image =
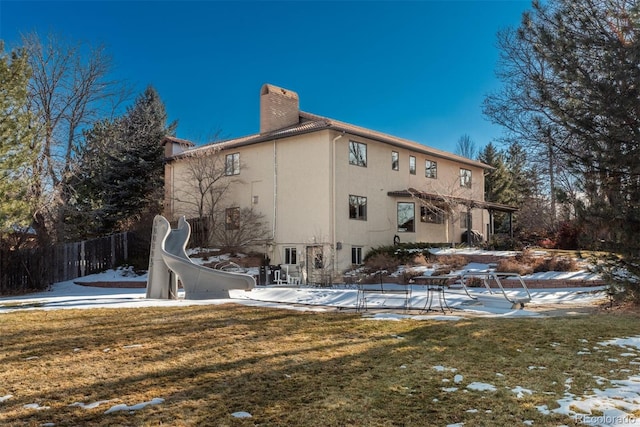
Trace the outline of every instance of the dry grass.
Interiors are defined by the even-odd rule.
[[[576,353],[603,340],[637,334],[637,315],[600,314],[588,317],[536,319],[469,319],[456,322],[418,321],[381,322],[363,320],[360,316],[345,313],[317,314],[228,305],[176,308],[70,310],[17,312],[0,315],[0,397],[11,394],[12,398],[0,403],[0,424],[39,426],[47,422],[62,426],[145,426],[160,425],[183,426],[215,425],[222,426],[408,426],[443,425],[460,422],[473,426],[518,425],[524,420],[533,420],[535,425],[578,425],[571,417],[541,414],[535,407],[546,403],[552,409],[565,392],[564,379],[573,378],[571,392],[580,395],[598,386],[594,376],[610,377],[610,370],[629,369],[629,358],[619,357],[620,362],[608,361],[626,350],[613,347],[581,357]],[[115,404],[135,405],[155,398],[165,398],[164,403],[132,412],[103,413]],[[495,384],[497,392],[462,391],[473,380]],[[111,401],[89,410],[69,405],[75,402],[91,403],[105,400]],[[510,390],[518,385],[535,392],[520,399]],[[251,412],[253,418],[237,419],[230,415],[237,411]],[[36,403],[51,408],[42,410],[26,409],[24,405]],[[433,368],[436,364],[458,370],[439,372]],[[463,375],[463,382],[457,385],[452,382],[455,374]],[[456,386],[461,390],[449,393],[442,388]]]

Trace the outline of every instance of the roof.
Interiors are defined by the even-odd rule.
[[[406,190],[390,191],[386,194],[391,197],[412,198],[417,198],[422,200],[426,200],[434,202],[444,202],[451,201],[457,204],[468,206],[472,208],[478,208],[502,212],[515,212],[519,210],[517,207],[491,202],[481,201],[451,196],[445,196],[421,191],[411,188]]]
[[[485,169],[494,169],[490,165],[448,152],[440,150],[409,140],[325,117],[299,111],[299,123],[292,126],[261,134],[257,134],[211,143],[174,155],[169,159],[176,159],[197,152],[212,149],[230,149],[272,140],[324,130],[332,130],[382,142],[400,148],[404,148],[436,158],[441,158]]]
[[[165,136],[163,142],[163,143],[168,140],[169,141],[183,145],[191,147],[195,147],[194,143],[188,140],[179,138],[172,136]]]

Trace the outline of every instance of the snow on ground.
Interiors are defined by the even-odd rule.
[[[247,305],[297,310],[334,311],[338,309],[355,310],[358,291],[354,288],[344,287],[324,288],[271,286],[257,288],[249,292],[231,291],[232,298],[224,300],[185,300],[182,290],[177,300],[157,300],[145,299],[145,288],[105,288],[79,285],[69,281],[54,284],[50,290],[23,296],[0,298],[0,315],[18,310],[34,310],[155,307],[162,306],[212,305],[232,302]],[[369,310],[362,313],[363,318],[374,320],[396,320],[409,318],[418,321],[427,319],[455,321],[471,315],[511,317],[544,315],[526,308],[554,304],[570,306],[599,302],[607,297],[602,288],[530,289],[532,300],[522,309],[512,309],[502,295],[490,295],[486,289],[474,288],[470,291],[479,299],[473,300],[461,289],[449,289],[445,294],[446,303],[453,311],[442,310],[436,297],[433,302],[433,311],[424,311],[429,295],[417,285],[412,291],[410,301],[411,310],[404,310],[404,296],[395,295],[379,296],[372,295],[367,304]],[[632,370],[611,371],[615,379],[597,379],[608,388],[591,390],[591,394],[580,396],[570,393],[572,378],[565,378],[565,393],[557,402],[559,407],[553,410],[545,406],[537,407],[541,413],[565,413],[586,425],[599,426],[640,424],[632,413],[640,411],[640,375],[634,375]],[[442,388],[449,393],[471,392],[480,393],[494,393],[496,385],[473,381],[473,375],[456,373],[456,367],[433,366],[435,370],[445,375],[450,372],[452,379],[446,378],[442,382],[452,382],[457,386]],[[640,336],[604,341],[588,349],[586,341],[584,356],[605,350],[609,346],[620,346],[628,350],[629,366],[640,365]],[[110,271],[78,279],[85,283],[111,281],[144,282],[147,276],[135,276],[122,270]],[[115,405],[104,412],[132,411],[163,403],[163,399],[155,398],[150,401],[129,405],[123,404]],[[545,391],[526,389],[516,384],[509,388],[518,398]],[[85,403],[77,402],[72,405],[88,408],[105,405],[108,401]],[[522,296],[523,290],[509,289],[506,293],[511,297]],[[235,417],[250,417],[250,413],[238,412]],[[12,399],[11,395],[0,396],[0,402]],[[484,264],[466,267],[485,269]],[[33,404],[32,409],[43,410],[47,409]],[[545,369],[544,365],[529,369]],[[479,411],[473,407],[468,411]],[[502,305],[494,303],[502,300]]]
[[[358,302],[358,290],[352,286],[338,286],[331,288],[275,286],[258,287],[249,292],[238,290],[230,291],[232,300],[185,300],[182,289],[177,300],[154,300],[145,298],[146,289],[138,287],[103,288],[89,286],[93,282],[135,282],[139,284],[146,281],[146,275],[139,276],[127,269],[118,269],[88,276],[79,279],[54,284],[50,290],[22,296],[0,298],[0,313],[25,309],[117,308],[222,304],[232,302],[246,305],[273,307],[296,310],[325,311],[340,309],[356,309]],[[602,287],[549,289],[530,289],[531,300],[524,309],[514,309],[502,294],[482,288],[471,288],[469,292],[474,299],[462,289],[449,288],[444,294],[444,302],[433,294],[429,294],[424,286],[412,285],[410,298],[403,294],[368,294],[366,316],[378,320],[384,319],[393,320],[408,318],[419,320],[427,318],[453,320],[465,315],[518,317],[529,316],[540,316],[539,311],[528,310],[527,307],[536,308],[551,304],[586,304],[600,302],[606,297]],[[505,289],[505,294],[511,299],[520,299],[528,296],[523,288]],[[463,270],[470,271],[487,271],[490,265],[470,262]],[[567,273],[546,273],[546,278],[562,277]],[[586,278],[590,273],[574,273],[572,278]],[[450,310],[442,310],[443,305],[455,310],[456,316],[449,315]],[[423,275],[431,274],[430,269],[424,269]],[[403,310],[406,303],[412,310]],[[431,305],[432,310],[425,310]]]

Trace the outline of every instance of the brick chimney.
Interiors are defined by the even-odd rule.
[[[260,98],[260,133],[262,134],[294,125],[299,124],[299,101],[298,96],[295,92],[281,88],[268,84],[264,84],[261,89]]]

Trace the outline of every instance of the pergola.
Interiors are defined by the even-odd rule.
[[[489,215],[489,234],[493,235],[495,230],[494,223],[494,216],[495,212],[504,212],[508,214],[509,222],[509,235],[513,238],[513,213],[518,211],[518,208],[512,206],[491,202],[475,200],[453,196],[435,194],[417,190],[413,188],[396,191],[390,191],[386,194],[391,197],[406,198],[411,198],[423,200],[436,204],[453,204],[465,206],[469,215],[472,209],[484,209],[488,211]],[[470,224],[468,222],[467,235],[467,243],[471,245],[471,236],[472,232]]]

